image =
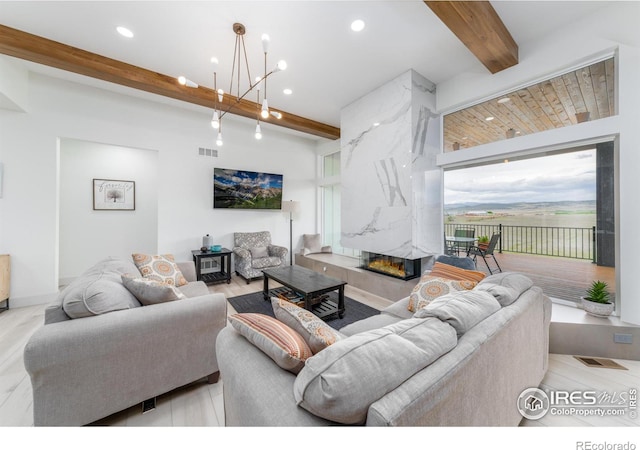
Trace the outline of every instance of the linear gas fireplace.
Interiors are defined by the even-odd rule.
[[[404,280],[412,279],[420,276],[421,270],[421,260],[417,259],[413,260],[370,252],[361,251],[361,268]]]

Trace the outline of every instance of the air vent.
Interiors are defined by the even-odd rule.
[[[608,368],[612,369],[629,370],[621,365],[610,359],[578,356],[573,356],[578,360],[587,366],[590,367]]]
[[[155,410],[156,406],[156,399],[155,397],[144,401],[142,405],[142,413],[144,414],[151,411]]]
[[[212,157],[218,157],[218,150],[214,149],[200,147],[198,150],[198,154],[201,156]]]

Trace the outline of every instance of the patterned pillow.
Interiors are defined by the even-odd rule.
[[[453,280],[461,281],[465,280],[479,282],[486,276],[483,272],[463,269],[436,261],[433,266],[432,271],[428,274],[432,276],[445,278]]]
[[[436,298],[450,293],[450,292],[473,289],[478,283],[474,281],[462,280],[453,280],[441,277],[437,277],[430,275],[423,275],[419,283],[414,288],[409,297],[408,310],[414,312],[425,307]]]
[[[132,255],[134,263],[139,270],[143,277],[163,283],[173,285],[178,287],[189,284],[175,262],[173,255],[169,254],[161,255],[151,255],[135,253]]]
[[[329,326],[322,320],[309,311],[283,299],[272,297],[271,301],[274,313],[277,319],[288,325],[300,334],[305,340],[314,354],[315,354],[332,344],[346,337]]]
[[[300,334],[285,324],[267,315],[256,313],[239,313],[229,317],[232,326],[242,335],[273,360],[279,366],[284,369],[296,374],[304,367],[306,360],[312,356],[312,351]]]
[[[123,284],[138,300],[143,306],[183,299],[187,297],[173,285],[164,283],[146,278],[138,278],[129,274],[124,274],[121,276]]]

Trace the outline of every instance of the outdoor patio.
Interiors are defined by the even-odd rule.
[[[598,266],[587,260],[504,252],[500,253],[495,252],[495,256],[503,271],[518,272],[524,273],[533,280],[536,285],[540,286],[547,296],[579,303],[582,296],[593,280],[605,281],[609,286],[613,298],[615,291],[615,268]],[[477,269],[489,273],[482,259],[477,258]],[[488,257],[489,264],[493,271],[495,263]]]

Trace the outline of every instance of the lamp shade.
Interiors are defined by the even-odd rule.
[[[300,202],[291,200],[289,201],[284,201],[282,204],[282,211],[285,212],[298,212],[300,209]]]

